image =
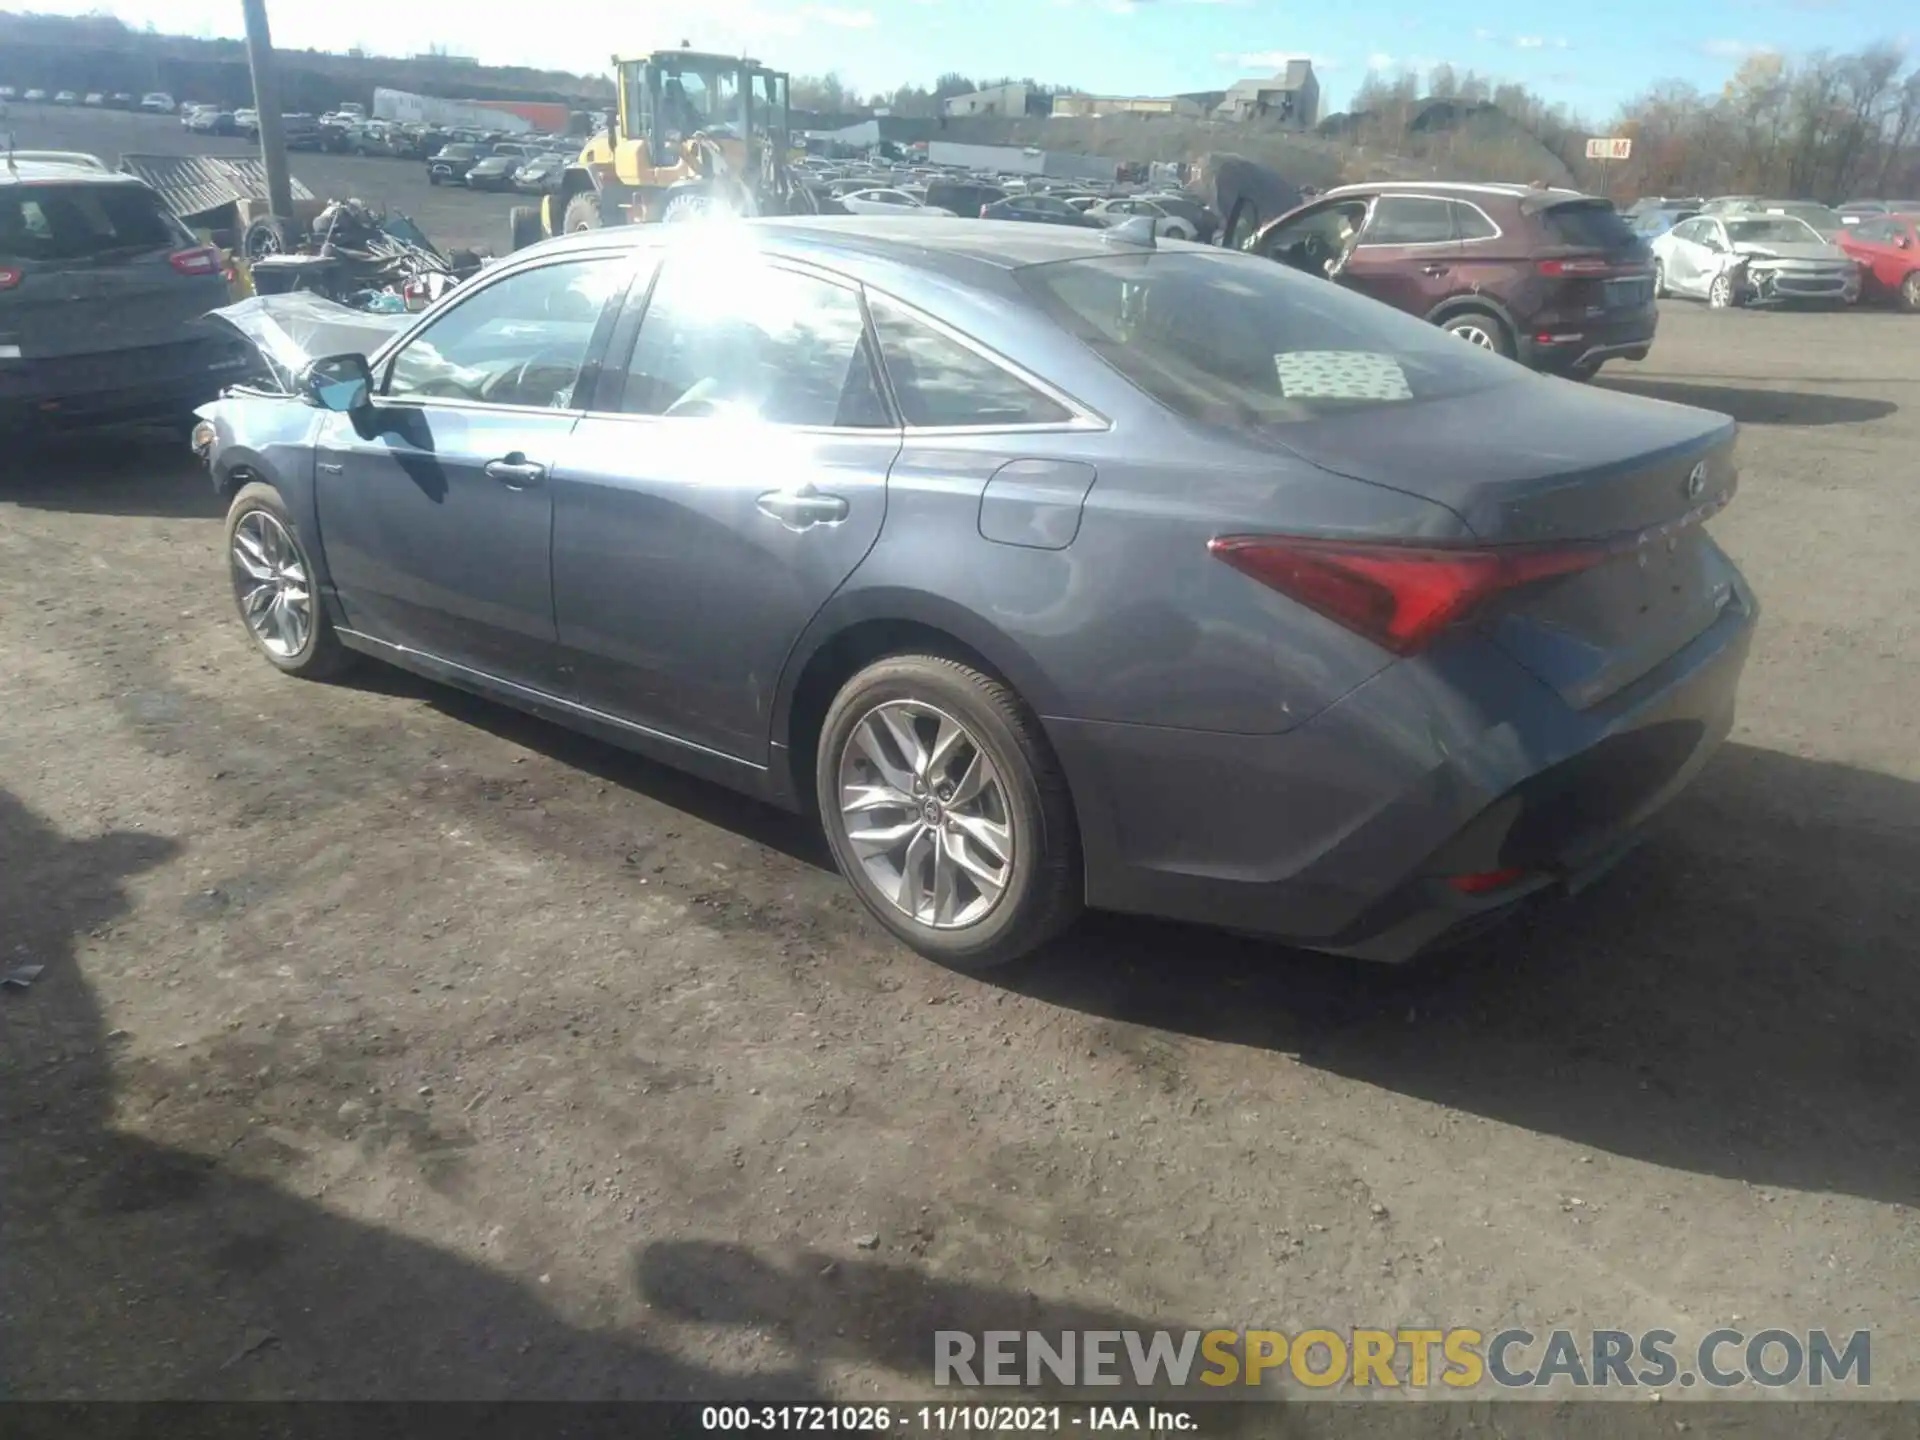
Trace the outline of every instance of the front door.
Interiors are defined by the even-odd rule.
[[[1320,278],[1334,277],[1352,247],[1354,238],[1365,224],[1367,202],[1360,199],[1344,198],[1320,202],[1293,212],[1268,226],[1256,236],[1250,247],[1252,252]]]
[[[1460,250],[1454,230],[1453,205],[1445,198],[1388,194],[1378,198],[1364,228],[1334,276],[1344,286],[1406,312],[1424,317],[1455,289],[1453,272]]]
[[[375,400],[365,411],[328,417],[317,451],[316,499],[330,575],[351,630],[488,675],[545,690],[553,685],[555,639],[550,568],[553,469],[578,418],[574,392],[604,338],[607,301],[620,289],[631,263],[626,257],[591,256],[517,271],[462,296],[408,337],[381,370]]]
[[[663,264],[629,354],[610,364],[600,396],[619,413],[587,415],[571,436],[554,487],[554,599],[566,696],[633,723],[755,764],[765,761],[772,700],[784,663],[804,627],[873,546],[885,515],[887,474],[901,441],[877,388],[857,290],[831,279],[766,263],[723,246],[705,258],[684,247]],[[625,363],[624,385],[613,385],[615,363]]]

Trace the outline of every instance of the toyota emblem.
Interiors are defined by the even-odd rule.
[[[1707,478],[1707,464],[1703,461],[1695,465],[1687,476],[1684,489],[1686,497],[1691,500],[1700,498],[1704,494]]]

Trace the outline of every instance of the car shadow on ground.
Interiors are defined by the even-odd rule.
[[[536,1286],[435,1246],[331,1211],[258,1173],[258,1152],[284,1142],[250,1137],[249,1102],[210,1083],[196,1101],[211,1131],[231,1131],[231,1142],[180,1147],[131,1134],[115,1122],[128,1105],[161,1106],[159,1061],[127,1055],[134,1038],[106,1026],[74,938],[108,930],[133,909],[127,881],[184,853],[178,840],[130,831],[83,839],[64,835],[9,793],[0,790],[0,934],[8,967],[28,956],[45,969],[27,990],[0,990],[0,1167],[7,1179],[0,1219],[0,1338],[8,1357],[7,1398],[297,1399],[301,1398],[827,1400],[829,1366],[878,1365],[917,1390],[930,1380],[935,1329],[1150,1329],[1184,1323],[1048,1301],[1030,1293],[945,1279],[902,1257],[764,1253],[726,1239],[659,1238],[635,1249],[629,1283],[659,1315],[737,1327],[764,1351],[771,1333],[780,1358],[726,1372],[678,1358],[636,1324],[572,1324],[543,1302]],[[313,1075],[302,1106],[317,1119],[336,1104],[327,1075]],[[172,1066],[179,1086],[205,1077],[187,1057]],[[664,1433],[629,1414],[611,1434]]]
[[[1741,424],[1772,426],[1811,427],[1879,420],[1899,409],[1893,402],[1845,395],[1650,379],[1629,375],[1604,374],[1594,383],[1601,387],[1623,393],[1697,407],[1725,414]]]
[[[0,505],[15,504],[44,510],[168,518],[218,518],[225,509],[207,475],[178,431],[128,427],[33,439],[11,453],[0,479]]]
[[[1897,777],[1730,743],[1654,827],[1642,849],[1583,895],[1544,906],[1455,950],[1399,968],[1347,961],[1195,926],[1094,913],[1045,951],[984,981],[1126,1025],[1283,1052],[1329,1072],[1620,1155],[1696,1173],[1920,1205],[1920,1071],[1910,1063],[1912,1035],[1920,1031],[1920,968],[1910,963],[1920,912],[1920,787]],[[424,699],[456,718],[830,872],[832,858],[810,822],[522,713],[375,666],[359,681]]]
[[[1920,968],[1913,965],[1915,924],[1920,921],[1920,787],[1892,776],[1732,744],[1675,804],[1641,849],[1597,886],[1434,958],[1396,969],[1345,963],[1200,929],[1098,915],[1009,978],[1022,993],[1120,1022],[1287,1053],[1328,1072],[1637,1160],[1701,1174],[1912,1205],[1920,1202],[1920,1073],[1912,1063],[1912,1037],[1920,1027]]]

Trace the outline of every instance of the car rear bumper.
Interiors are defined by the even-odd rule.
[[[1612,358],[1644,359],[1650,350],[1658,324],[1658,309],[1650,300],[1645,306],[1615,314],[1536,320],[1519,339],[1520,358],[1533,369],[1551,373],[1562,373]]]
[[[1467,638],[1443,661],[1394,664],[1312,721],[1281,735],[1247,736],[1052,719],[1046,723],[1080,810],[1088,904],[1268,935],[1306,948],[1394,963],[1476,932],[1522,907],[1591,883],[1634,844],[1649,818],[1688,785],[1727,734],[1758,608],[1743,580],[1715,622],[1641,680],[1589,711],[1576,711],[1491,647]],[[1453,878],[1511,873],[1478,893],[1458,888]]]
[[[87,355],[21,360],[0,360],[0,431],[75,428],[153,418],[184,418],[197,406],[215,398],[223,387],[245,377],[253,363],[241,344],[209,339],[182,344]]]

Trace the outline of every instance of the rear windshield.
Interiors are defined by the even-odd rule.
[[[40,261],[90,259],[176,247],[187,238],[161,207],[156,196],[143,186],[117,183],[90,185],[20,185],[0,187],[0,259]]]
[[[1027,267],[1016,272],[1021,283],[1055,320],[1146,393],[1185,418],[1218,429],[1258,435],[1278,426],[1336,412],[1373,409],[1483,390],[1525,378],[1523,369],[1426,323],[1326,282],[1264,260],[1236,254],[1186,251],[1090,258]]]
[[[476,158],[479,153],[478,147],[468,144],[448,144],[439,152],[440,158],[453,159],[469,159]]]
[[[1628,223],[1604,200],[1557,205],[1544,211],[1540,218],[1547,235],[1555,244],[1589,249],[1612,250],[1634,245],[1638,241]]]

